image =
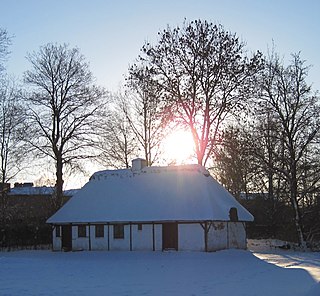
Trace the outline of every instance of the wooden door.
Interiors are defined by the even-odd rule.
[[[163,223],[162,226],[162,249],[165,250],[178,250],[178,224],[176,223]]]
[[[61,244],[62,250],[67,251],[71,251],[72,249],[72,226],[70,225],[63,225],[62,228],[62,246]]]

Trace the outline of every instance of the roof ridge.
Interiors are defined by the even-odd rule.
[[[199,164],[182,164],[184,165],[164,166],[155,166],[145,167],[138,171],[133,172],[131,168],[125,169],[108,170],[104,170],[96,172],[91,176],[90,180],[97,180],[104,179],[110,177],[122,177],[120,178],[128,177],[130,178],[136,175],[147,174],[161,173],[178,172],[191,171],[200,173],[206,176],[210,175],[207,169],[203,166]]]

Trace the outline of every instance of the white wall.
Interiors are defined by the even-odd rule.
[[[124,226],[124,239],[113,239],[113,225],[104,225],[104,237],[95,237],[95,225],[90,225],[90,232],[88,224],[86,227],[86,237],[78,237],[78,226],[72,226],[72,250],[89,250],[89,243],[91,246],[91,250],[108,250],[108,248],[115,251],[119,250],[128,251],[130,250],[130,224]],[[154,246],[156,251],[162,251],[162,228],[161,224],[154,224],[154,243],[153,240],[153,228],[152,224],[143,224],[142,230],[138,230],[138,224],[131,224],[132,250],[141,251],[147,250],[152,251]],[[53,250],[61,250],[61,238],[55,238],[55,230],[53,233]],[[108,235],[108,226],[109,228],[109,238]],[[90,235],[90,244],[89,241],[89,233]]]
[[[209,251],[215,251],[230,248],[246,249],[246,237],[245,224],[241,222],[213,222],[208,224],[209,228],[207,246]],[[154,224],[154,230],[152,224],[143,224],[142,230],[138,230],[138,224],[131,224],[132,251],[153,251],[153,244],[156,251],[162,251],[162,224]],[[205,239],[204,230],[199,223],[189,224],[178,224],[178,250],[185,251],[205,251]],[[95,225],[91,225],[89,230],[89,226],[86,226],[86,232],[87,236],[83,238],[78,238],[78,226],[72,226],[72,250],[89,250],[89,232],[90,236],[91,250],[108,250],[108,225],[104,225],[104,238],[95,238]],[[130,251],[130,225],[124,225],[124,239],[113,239],[113,225],[109,225],[109,247],[111,251],[116,250]],[[61,251],[61,237],[56,237],[55,228],[52,233],[53,243],[53,251]],[[153,230],[154,232],[154,239],[153,236]]]
[[[110,233],[109,240],[110,250],[130,250],[130,225],[124,225],[124,238],[122,239],[114,239],[114,235],[113,231],[114,229],[113,225],[110,225],[109,227]]]
[[[53,228],[52,235],[52,247],[53,251],[61,251],[62,244],[61,237],[56,237],[56,227],[60,227],[60,234],[62,234],[61,226],[56,226]]]
[[[89,250],[89,226],[86,226],[86,237],[78,237],[78,226],[72,226],[72,250]]]
[[[203,251],[205,250],[204,235],[204,230],[200,224],[201,223],[197,224],[179,224],[178,229],[178,250],[181,251]]]
[[[210,228],[208,232],[208,242],[207,240],[208,251],[215,251],[223,249],[226,249],[228,246],[228,235],[227,222],[213,222],[211,223],[210,224]]]
[[[246,235],[245,224],[240,222],[229,222],[228,227],[229,228],[228,231],[229,235],[228,239],[229,243],[228,247],[231,248],[242,249],[246,249],[247,245],[246,244]]]
[[[104,237],[96,237],[95,234],[95,225],[91,225],[90,227],[91,241],[91,250],[108,250],[108,226],[106,225],[104,225]]]
[[[245,224],[241,222],[213,222],[208,233],[208,251],[215,251],[223,249],[233,248],[240,249],[246,249],[246,237]]]
[[[162,224],[156,224],[154,225],[155,229],[155,251],[162,251]]]
[[[152,224],[142,224],[142,230],[138,230],[138,224],[131,224],[131,233],[132,243],[131,241],[132,250],[141,251],[147,250],[152,251],[153,249],[153,242],[154,244],[155,250],[162,250],[162,229],[161,225],[154,224],[154,243],[153,240],[153,228]],[[125,225],[125,232],[124,239],[113,239],[113,227],[114,226],[110,225],[110,250],[130,250],[130,225]]]
[[[138,230],[138,225],[133,223],[132,228],[132,250],[137,251],[153,250],[153,228],[151,224],[146,224],[142,225],[142,230]]]

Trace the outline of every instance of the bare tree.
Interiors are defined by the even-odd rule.
[[[21,94],[13,80],[7,80],[7,83],[0,90],[0,147],[1,169],[1,179],[2,183],[7,182],[16,176],[20,172],[22,163],[27,153],[23,149],[23,145],[22,138],[23,140],[22,130],[25,124],[24,109],[21,98]]]
[[[99,148],[101,151],[98,161],[105,166],[111,167],[119,169],[124,167],[129,168],[131,164],[131,160],[135,157],[138,152],[138,143],[136,140],[135,135],[128,120],[128,116],[127,105],[124,105],[123,99],[121,94],[114,96],[114,110],[103,127],[103,134],[101,142],[99,144]]]
[[[129,123],[139,145],[143,151],[143,155],[149,166],[158,161],[161,154],[161,145],[165,137],[166,131],[166,119],[163,115],[161,97],[162,91],[158,84],[152,79],[152,75],[147,67],[142,64],[134,65],[129,69],[129,76],[127,80],[128,89],[126,95],[122,101],[120,101],[120,105]]]
[[[214,25],[205,21],[197,20],[189,23],[185,21],[182,28],[178,27],[173,29],[169,27],[163,31],[159,32],[159,42],[154,46],[148,43],[143,46],[139,61],[146,65],[150,75],[158,84],[163,93],[161,97],[165,98],[167,114],[175,114],[175,119],[189,128],[193,136],[198,163],[205,165],[215,149],[219,136],[221,124],[232,114],[238,114],[246,98],[250,92],[250,79],[259,70],[261,63],[261,56],[259,52],[250,58],[245,55],[244,43],[239,41],[236,35],[226,31],[221,25]]]
[[[261,90],[259,104],[259,112],[265,112],[266,116],[271,114],[279,129],[273,131],[273,138],[277,136],[280,149],[269,150],[273,160],[272,164],[267,162],[270,170],[280,173],[286,185],[288,196],[294,212],[294,220],[299,242],[301,246],[305,246],[305,239],[301,212],[301,208],[303,204],[303,198],[306,187],[302,184],[304,169],[303,171],[305,157],[309,149],[312,149],[316,139],[319,135],[320,124],[319,115],[319,99],[306,82],[308,71],[304,61],[300,59],[300,54],[294,54],[292,61],[289,66],[284,67],[277,55],[272,55],[266,65],[265,70],[261,78]],[[314,186],[315,182],[311,182],[308,186]],[[319,180],[319,173],[317,178],[314,174],[315,180]]]
[[[10,211],[7,206],[7,195],[9,188],[8,182],[14,178],[23,168],[23,162],[26,158],[27,154],[25,151],[22,139],[22,135],[21,131],[23,130],[25,120],[24,113],[24,109],[21,103],[21,95],[13,80],[9,79],[3,79],[4,83],[0,87],[0,165],[1,163],[0,172],[0,180],[1,188],[0,192],[1,198],[1,215],[2,221],[11,217]]]
[[[25,72],[24,81],[31,88],[27,97],[29,126],[31,134],[28,142],[40,156],[48,156],[52,158],[56,165],[55,207],[59,208],[62,204],[63,176],[64,166],[73,164],[93,156],[94,141],[98,136],[98,130],[102,119],[101,112],[105,110],[103,101],[105,92],[94,84],[94,79],[87,63],[77,48],[70,48],[66,45],[47,44],[38,51],[28,55],[28,59],[31,64],[31,70]]]
[[[284,144],[282,138],[282,128],[277,116],[270,108],[255,109],[254,106],[252,108],[255,112],[255,118],[250,126],[249,135],[250,133],[250,140],[249,153],[251,157],[251,164],[254,164],[255,169],[253,171],[255,183],[254,192],[261,192],[261,198],[255,202],[251,202],[256,204],[257,222],[266,226],[265,231],[276,237],[285,233],[287,237],[282,237],[288,240],[295,237],[295,234],[287,230],[292,228],[292,220],[288,215],[288,211],[290,214],[290,204],[288,207],[288,188],[287,183],[279,171],[284,169],[285,163],[283,162],[284,156]],[[253,104],[257,103],[255,99]]]
[[[9,36],[7,31],[1,28],[0,29],[0,75],[4,70],[5,69],[3,65],[3,64],[6,60],[9,54],[9,46],[11,43],[11,39]]]
[[[5,72],[5,68],[4,63],[7,59],[9,54],[9,46],[11,43],[11,39],[6,30],[0,28],[0,158],[1,166],[0,177],[1,191],[0,189],[1,219],[2,225],[11,215],[7,202],[7,193],[9,188],[7,183],[20,171],[22,162],[25,155],[22,150],[21,138],[19,136],[19,131],[23,122],[23,109],[19,99],[20,97],[19,93],[13,79],[9,79]]]
[[[247,130],[243,127],[231,125],[226,128],[223,133],[221,145],[219,147],[216,152],[215,159],[215,169],[217,177],[226,188],[230,192],[237,198],[240,198],[241,194],[249,192],[253,187],[256,187],[255,180],[255,176],[259,174],[257,167],[250,152],[251,139]]]

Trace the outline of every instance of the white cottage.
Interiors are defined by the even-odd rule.
[[[132,169],[108,170],[97,172],[91,177],[89,182],[46,222],[53,225],[53,250],[149,250],[153,251],[178,250],[213,251],[230,248],[246,249],[246,235],[245,222],[253,220],[253,216],[235,200],[233,196],[213,179],[205,168],[199,165],[190,165],[159,167],[146,167],[143,159],[134,159],[132,165]]]

